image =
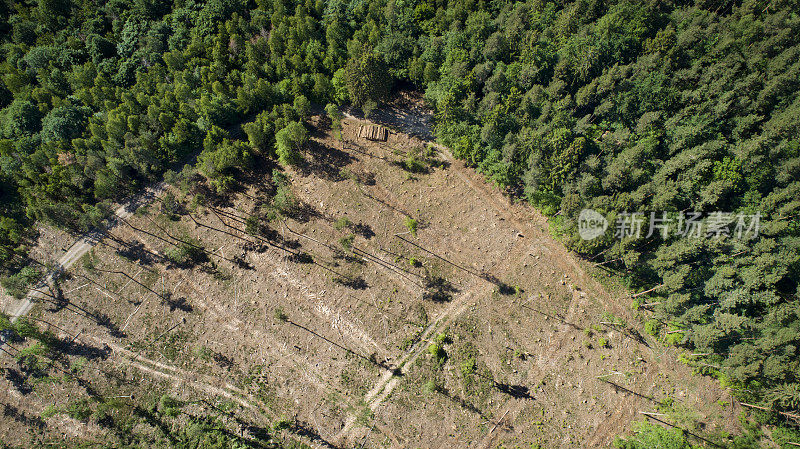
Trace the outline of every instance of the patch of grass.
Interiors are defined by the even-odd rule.
[[[360,425],[367,427],[370,425],[374,417],[374,413],[372,411],[368,406],[364,406],[361,410],[356,419],[356,422]]]
[[[599,337],[597,340],[597,344],[599,348],[607,348],[608,346],[608,341],[607,339],[603,337]]]
[[[188,336],[185,332],[178,331],[163,337],[163,349],[162,353],[164,357],[171,361],[177,361],[184,353],[186,340]]]

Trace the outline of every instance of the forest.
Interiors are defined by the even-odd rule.
[[[355,106],[369,116],[396,88],[419,90],[435,112],[435,138],[513,197],[530,203],[550,217],[551,229],[572,250],[621,277],[638,296],[632,306],[654,312],[646,330],[692,352],[690,363],[701,373],[716,376],[743,401],[764,407],[763,422],[785,423],[784,414],[800,410],[800,216],[800,3],[792,0],[697,1],[393,0],[208,0],[110,0],[0,1],[0,261],[4,286],[11,294],[22,295],[43,269],[27,257],[38,222],[80,233],[97,225],[109,215],[111,205],[162,179],[193,184],[202,179],[220,196],[235,188],[240,174],[256,166],[295,163],[308,133],[304,122],[315,108],[335,117],[340,106]],[[578,213],[588,207],[613,220],[634,211],[672,218],[692,210],[709,226],[716,211],[760,216],[760,233],[744,240],[731,233],[699,238],[661,234],[581,239],[578,232]]]

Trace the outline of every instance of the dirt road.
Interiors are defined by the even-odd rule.
[[[117,208],[114,216],[110,218],[104,227],[87,232],[74,242],[64,255],[58,261],[56,267],[42,278],[16,306],[9,307],[12,311],[10,315],[12,323],[17,321],[20,317],[25,316],[32,308],[35,302],[43,298],[42,289],[52,282],[55,277],[67,270],[97,244],[102,239],[106,232],[118,225],[120,221],[129,217],[140,207],[148,203],[158,196],[166,185],[162,182],[147,188],[142,192],[136,195]],[[1,338],[0,345],[4,342]]]

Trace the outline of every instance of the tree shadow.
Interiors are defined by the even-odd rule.
[[[375,234],[371,226],[364,224],[360,223],[352,225],[353,232],[365,238],[366,239],[370,239],[375,236]]]
[[[377,354],[372,354],[368,357],[354,351],[339,343],[335,342],[311,329],[298,323],[294,322],[289,319],[285,319],[286,323],[288,323],[306,331],[313,335],[353,356],[360,358],[379,368],[390,371],[395,375],[402,376],[402,373],[399,368],[382,361],[377,360]]]
[[[29,416],[23,411],[18,408],[8,404],[2,403],[3,411],[3,416],[7,416],[16,421],[32,428],[40,429],[40,430],[45,428],[46,424],[43,419],[37,416]]]
[[[385,157],[370,153],[367,149],[356,142],[352,141],[342,141],[343,148],[349,151],[354,151],[360,154],[370,157],[383,160],[387,162],[392,162],[391,160]]]
[[[253,265],[248,262],[242,257],[238,255],[233,255],[232,259],[234,263],[238,268],[246,270],[253,270],[255,269]]]
[[[176,299],[172,299],[171,295],[168,295],[164,300],[171,312],[178,310],[188,313],[193,312],[193,307],[188,301],[186,297],[180,297]]]
[[[44,295],[44,300],[52,304],[56,304],[59,308],[58,310],[67,310],[89,319],[99,326],[106,328],[111,336],[123,338],[126,336],[112,321],[108,315],[100,312],[90,310],[74,303],[62,295],[50,293],[42,290],[34,290]],[[57,299],[60,295],[61,301]]]
[[[95,315],[95,320],[96,324],[104,328],[108,331],[110,335],[116,338],[126,338],[127,334],[118,327],[111,319],[107,314],[103,313],[99,313]]]
[[[494,381],[494,386],[500,391],[516,399],[524,399],[533,400],[534,398],[530,393],[530,391],[528,387],[521,385],[517,385],[498,382]]]
[[[369,285],[363,277],[359,276],[355,277],[351,277],[340,275],[333,278],[333,281],[336,283],[355,290],[363,290],[368,289]]]
[[[136,415],[152,427],[158,429],[170,442],[174,446],[177,442],[169,425],[161,419],[153,412],[139,406],[135,406],[133,412]]]
[[[526,304],[521,304],[520,306],[526,309],[533,311],[542,315],[550,319],[556,320],[577,330],[583,331],[583,328],[573,323],[567,322],[562,316],[555,314],[549,314]]]
[[[517,289],[503,282],[493,275],[485,272],[479,272],[455,263],[444,257],[427,249],[416,243],[400,235],[394,234],[395,237],[412,246],[460,270],[477,277],[481,278],[490,283],[497,285],[501,292],[501,293],[506,294],[516,293]]]
[[[132,242],[119,242],[122,247],[116,250],[116,254],[133,262],[148,266],[158,261],[158,260],[151,252],[147,250],[143,243],[139,241]]]
[[[3,370],[4,376],[12,385],[18,392],[24,396],[32,392],[32,388],[27,384],[26,380],[26,376],[22,374],[19,370],[12,368],[7,368]]]
[[[94,360],[98,359],[103,360],[107,359],[111,353],[111,349],[105,344],[101,349],[92,345],[84,343],[72,339],[69,341],[62,341],[60,347],[64,355],[70,355],[83,357],[89,360]]]
[[[212,358],[217,365],[223,368],[230,369],[235,365],[232,360],[226,356],[218,352],[214,351]]]
[[[363,195],[398,213],[406,217],[412,217],[412,214],[405,210],[395,206],[371,194],[365,190],[361,189]]]
[[[425,290],[423,293],[423,299],[441,303],[442,302],[449,302],[452,298],[453,294],[458,292],[459,290],[452,285],[449,281],[442,277],[438,276],[431,276],[429,275],[424,278],[424,284]]]
[[[530,389],[523,385],[518,385],[501,382],[496,381],[493,377],[485,375],[475,372],[474,374],[491,382],[494,387],[499,391],[516,399],[524,399],[533,400],[534,398],[530,393]]]
[[[615,391],[635,396],[649,401],[655,404],[660,404],[657,400],[651,396],[644,395],[640,393],[634,391],[615,383],[608,380],[604,378],[597,379],[611,386]]]
[[[306,223],[312,220],[312,219],[320,217],[321,215],[312,205],[306,202],[301,201],[289,210],[285,211],[286,216],[295,220],[300,223]]]
[[[619,331],[622,335],[635,341],[649,348],[650,346],[644,337],[635,329],[617,324],[599,323],[603,326],[609,328]]]
[[[307,152],[312,157],[304,159],[299,168],[304,177],[312,173],[323,179],[334,182],[342,181],[346,178],[341,174],[341,168],[351,163],[356,160],[353,156],[348,153],[334,147],[327,147],[314,140],[310,140],[306,145]]]
[[[453,403],[466,410],[478,415],[485,420],[489,420],[489,417],[474,405],[468,402],[464,399],[459,396],[456,396],[450,393],[448,389],[444,387],[437,390],[440,394]]]
[[[331,449],[342,449],[338,446],[334,445],[322,437],[312,426],[305,422],[299,421],[295,421],[289,429],[293,433],[299,436],[307,438],[313,442],[318,444],[323,447]]]

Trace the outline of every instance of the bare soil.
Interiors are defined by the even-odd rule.
[[[174,221],[161,214],[155,203],[112,231],[88,257],[95,263],[78,264],[60,285],[64,300],[40,303],[32,314],[41,325],[76,343],[64,366],[81,364],[77,375],[104,391],[135,398],[169,393],[187,401],[203,398],[230,401],[244,417],[263,426],[283,416],[311,430],[300,439],[313,447],[566,447],[606,447],[634,421],[669,397],[692,414],[691,425],[734,431],[732,398],[714,380],[696,375],[677,361],[678,352],[640,331],[643,317],[630,309],[626,292],[600,271],[570,253],[549,235],[546,219],[525,204],[513,203],[475,172],[438,148],[439,165],[414,174],[399,166],[412,149],[426,145],[425,122],[413,117],[416,137],[397,132],[409,116],[387,108],[378,118],[393,129],[386,143],[356,139],[360,119],[345,118],[342,141],[319,129],[313,136],[300,167],[287,170],[302,213],[295,218],[270,222],[271,239],[246,234],[245,219],[271,200],[269,169],[223,202],[193,209],[185,197],[186,211]],[[15,418],[4,417],[0,440],[25,444],[56,438],[93,438],[102,442],[106,430],[96,423],[43,413],[88,395],[70,382],[36,382],[27,393],[14,386],[7,375],[2,384],[3,403],[16,409]],[[162,258],[177,242],[193,238],[203,243],[209,261],[193,267],[177,268]],[[419,223],[414,236],[405,224],[410,217]],[[16,369],[11,357],[4,357],[5,371]],[[354,236],[349,249],[339,241]],[[437,360],[431,344],[442,347]],[[346,216],[349,226],[335,225]]]

